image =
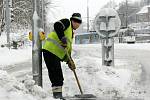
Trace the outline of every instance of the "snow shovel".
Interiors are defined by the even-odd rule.
[[[79,80],[75,70],[76,69],[72,70],[73,72],[78,86],[81,94],[76,95],[73,97],[71,98],[73,99],[69,98],[69,100],[96,100],[96,96],[95,96],[92,94],[83,94],[83,93]],[[70,62],[71,60],[72,62],[72,59],[69,54],[66,48],[65,50],[66,54]]]

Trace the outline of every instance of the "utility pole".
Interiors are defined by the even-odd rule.
[[[127,37],[129,35],[128,24],[128,0],[126,0],[126,25],[127,33]]]
[[[45,9],[44,4],[45,4],[44,0],[40,1],[42,2],[42,9],[41,7],[42,11],[41,9],[42,13],[42,27],[44,30],[45,32],[45,14],[44,16],[45,12]]]
[[[150,21],[150,7],[146,8],[148,9],[148,15],[147,13],[148,18],[148,22],[150,22],[149,19]],[[150,1],[148,0],[147,1],[147,5],[149,5]]]
[[[1,18],[0,22],[1,20],[0,33],[0,37],[4,29],[4,1],[2,0],[1,3]]]
[[[5,19],[6,27],[7,39],[7,43],[9,50],[10,48],[10,27],[11,21],[10,10],[10,6],[12,2],[8,1],[10,0],[6,0],[4,1],[5,7]],[[9,2],[10,2],[10,3],[9,4]]]
[[[126,0],[126,29],[128,26],[128,0]]]
[[[32,37],[33,41],[32,39],[32,69],[33,79],[37,85],[41,86],[42,88],[42,53],[41,48],[42,50],[42,45],[39,34],[40,30],[38,29],[42,28],[41,20],[40,11],[40,1],[38,0],[33,0],[33,8],[34,10],[33,17],[32,21],[33,19],[32,28],[32,35],[33,33]]]
[[[87,32],[89,32],[89,0],[87,0]]]
[[[138,15],[136,14],[135,18],[136,16],[136,23],[138,23]]]

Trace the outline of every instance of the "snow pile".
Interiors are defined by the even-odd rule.
[[[116,97],[123,97],[123,94],[120,94],[125,91],[125,88],[130,81],[131,74],[129,70],[125,69],[119,69],[111,68],[104,66],[97,65],[93,63],[91,63],[92,61],[98,64],[99,62],[100,61],[95,59],[89,58],[84,58],[85,61],[80,60],[80,61],[76,61],[77,63],[81,61],[83,62],[83,66],[82,64],[79,65],[83,68],[78,68],[77,71],[84,93],[90,93],[94,94],[99,97],[108,97],[112,98],[113,96]],[[64,76],[66,77],[65,82],[65,86],[64,91],[70,91],[65,94],[65,95],[70,96],[68,95],[73,95],[79,93],[78,88],[75,81],[74,77],[71,71],[66,69],[65,74],[68,74]],[[90,61],[91,59],[91,62],[89,62]],[[66,65],[65,67],[67,67]],[[117,95],[116,93],[117,91]],[[87,62],[88,60],[88,63]],[[79,66],[78,64],[77,65]]]
[[[136,90],[134,86],[136,82],[140,80],[140,76],[142,71],[141,68],[140,64],[137,62],[131,63],[130,61],[126,60],[125,62],[118,59],[114,59],[116,60],[116,65],[115,67],[101,66],[101,45],[97,44],[98,45],[82,45],[74,46],[75,49],[73,53],[73,57],[75,61],[77,68],[76,72],[79,77],[80,82],[83,90],[85,94],[90,93],[94,94],[98,97],[107,98],[113,99],[111,98],[118,98],[116,99],[122,98],[126,98],[143,99],[143,97],[145,96],[145,92],[142,93],[140,94],[144,96],[138,96],[141,91],[140,89]],[[65,96],[69,96],[71,95],[80,94],[78,88],[73,74],[64,62],[63,64],[63,68],[65,80],[64,89]],[[133,92],[133,91],[137,91],[138,92]]]
[[[22,82],[17,81],[14,77],[8,75],[7,72],[0,70],[0,74],[1,72],[0,77],[0,100],[53,100],[53,98],[52,97],[48,97],[50,96],[40,87],[36,85],[34,85],[35,83],[30,77],[26,77],[24,81]]]

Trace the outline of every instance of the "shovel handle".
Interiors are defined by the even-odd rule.
[[[75,70],[76,69],[72,70],[74,74],[76,81],[80,91],[81,95],[83,95],[83,93],[79,80]],[[70,62],[72,60],[69,54],[68,53],[67,49],[65,49],[66,54]]]
[[[78,78],[75,70],[72,70],[74,74],[76,81],[80,91],[81,95],[83,95],[83,92]]]

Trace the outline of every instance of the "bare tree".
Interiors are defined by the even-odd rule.
[[[14,15],[13,20],[11,23],[11,32],[15,32],[18,33],[16,32],[23,30],[24,32],[25,28],[27,30],[31,30],[32,19],[33,11],[33,0],[12,0],[12,9],[11,7],[12,11],[12,12],[10,13]],[[48,13],[52,13],[51,14],[50,18],[51,17],[55,18],[57,16],[57,12],[60,12],[56,10],[58,9],[56,8],[60,7],[56,5],[58,5],[58,2],[56,1],[51,0],[40,0],[41,4],[41,14],[43,14],[45,25],[44,23],[44,25],[47,32],[49,32],[52,26],[52,23],[48,23],[47,19],[48,17]],[[5,17],[3,16],[2,16],[3,0],[0,0],[0,26],[2,26],[2,17]],[[43,13],[42,12],[42,1],[43,1]],[[41,16],[42,18],[42,15]]]
[[[12,7],[13,12],[12,13],[14,16],[14,21],[12,23],[12,31],[17,32],[15,31],[26,29],[31,29],[31,23],[32,19],[31,21],[33,11],[32,2],[32,0],[12,0],[12,5],[13,9]]]

